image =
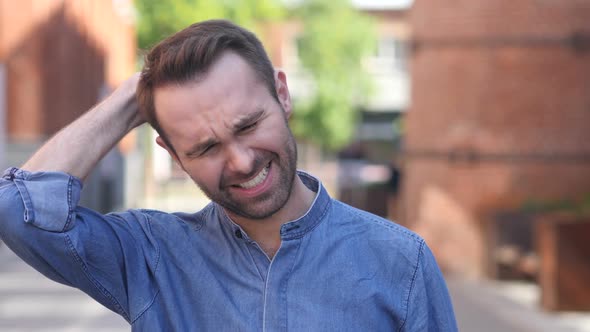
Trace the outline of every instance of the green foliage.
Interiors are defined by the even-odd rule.
[[[135,0],[139,18],[137,28],[139,48],[149,48],[164,38],[196,22],[211,19],[227,19],[256,32],[256,24],[263,21],[274,20],[284,17],[284,9],[281,2],[273,0],[219,0],[215,1],[201,0]]]
[[[537,214],[560,212],[565,212],[575,214],[575,215],[586,216],[590,215],[590,192],[579,199],[575,200],[564,199],[560,200],[540,200],[530,199],[524,202],[521,209],[526,213]]]
[[[348,142],[353,133],[358,113],[358,104],[370,93],[370,80],[361,65],[361,59],[375,48],[375,36],[370,19],[354,10],[346,0],[304,0],[296,3],[288,18],[300,21],[304,29],[298,41],[298,49],[300,60],[306,72],[314,81],[314,90],[311,99],[294,101],[295,110],[291,125],[295,135],[330,149],[339,148]],[[221,0],[215,1],[193,0],[135,0],[139,18],[137,29],[139,46],[145,49],[152,46],[163,38],[195,22],[213,18],[225,18],[256,32],[258,22],[286,18],[286,11],[281,0]]]
[[[361,60],[375,49],[376,41],[374,28],[371,20],[352,8],[346,0],[308,0],[302,2],[293,15],[303,23],[304,30],[298,42],[298,55],[303,66],[313,79],[315,88],[313,96],[310,100],[296,101],[292,127],[295,134],[300,137],[304,137],[329,149],[337,149],[348,143],[353,133],[358,114],[358,104],[371,93],[371,79],[362,66]]]

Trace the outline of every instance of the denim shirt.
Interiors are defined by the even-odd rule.
[[[29,172],[11,167],[0,180],[0,238],[25,261],[51,279],[80,289],[105,306],[124,317],[131,325],[133,331],[457,331],[454,314],[445,282],[430,250],[420,237],[399,225],[332,199],[316,179],[303,172],[297,173],[305,184],[317,194],[310,210],[299,219],[283,224],[280,233],[282,243],[275,256],[270,260],[257,244],[213,202],[195,214],[137,210],[102,215],[78,205],[82,182],[69,174],[54,172]]]

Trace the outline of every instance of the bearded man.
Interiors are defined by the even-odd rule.
[[[18,256],[51,279],[80,289],[127,320],[135,331],[457,331],[456,324],[446,285],[433,256],[422,238],[397,224],[349,206],[331,198],[317,178],[296,169],[297,147],[287,122],[293,111],[285,73],[274,69],[260,41],[252,33],[227,21],[215,20],[197,23],[165,39],[148,53],[142,73],[127,80],[111,96],[54,136],[21,167],[8,169],[0,182],[0,237]],[[197,213],[167,213],[150,210],[132,210],[102,215],[78,205],[83,180],[102,158],[128,131],[148,121],[160,135],[156,140],[213,202]]]

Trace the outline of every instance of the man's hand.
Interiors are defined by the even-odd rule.
[[[145,120],[139,111],[137,102],[136,97],[136,90],[140,77],[140,73],[138,72],[133,75],[123,82],[104,102],[121,103],[123,110],[126,114],[134,114],[134,116],[130,123],[130,130],[146,122]]]
[[[124,136],[134,128],[145,122],[138,109],[135,95],[137,84],[139,80],[139,72],[128,79],[106,99],[59,132],[47,142],[21,167],[29,171],[56,171],[65,172],[82,179],[86,177],[104,155]]]

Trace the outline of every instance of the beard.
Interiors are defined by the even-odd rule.
[[[194,179],[193,180],[211,201],[215,202],[228,211],[236,215],[249,219],[258,220],[265,219],[273,215],[286,205],[292,193],[296,172],[297,148],[295,140],[288,126],[285,124],[286,128],[284,150],[280,153],[264,151],[258,153],[254,159],[252,168],[254,173],[238,175],[222,174],[218,187],[214,189],[200,184]],[[244,178],[250,178],[267,166],[270,164],[272,175],[273,187],[269,190],[253,198],[245,198],[241,199],[232,193],[232,187],[226,184],[231,182],[235,177]]]

